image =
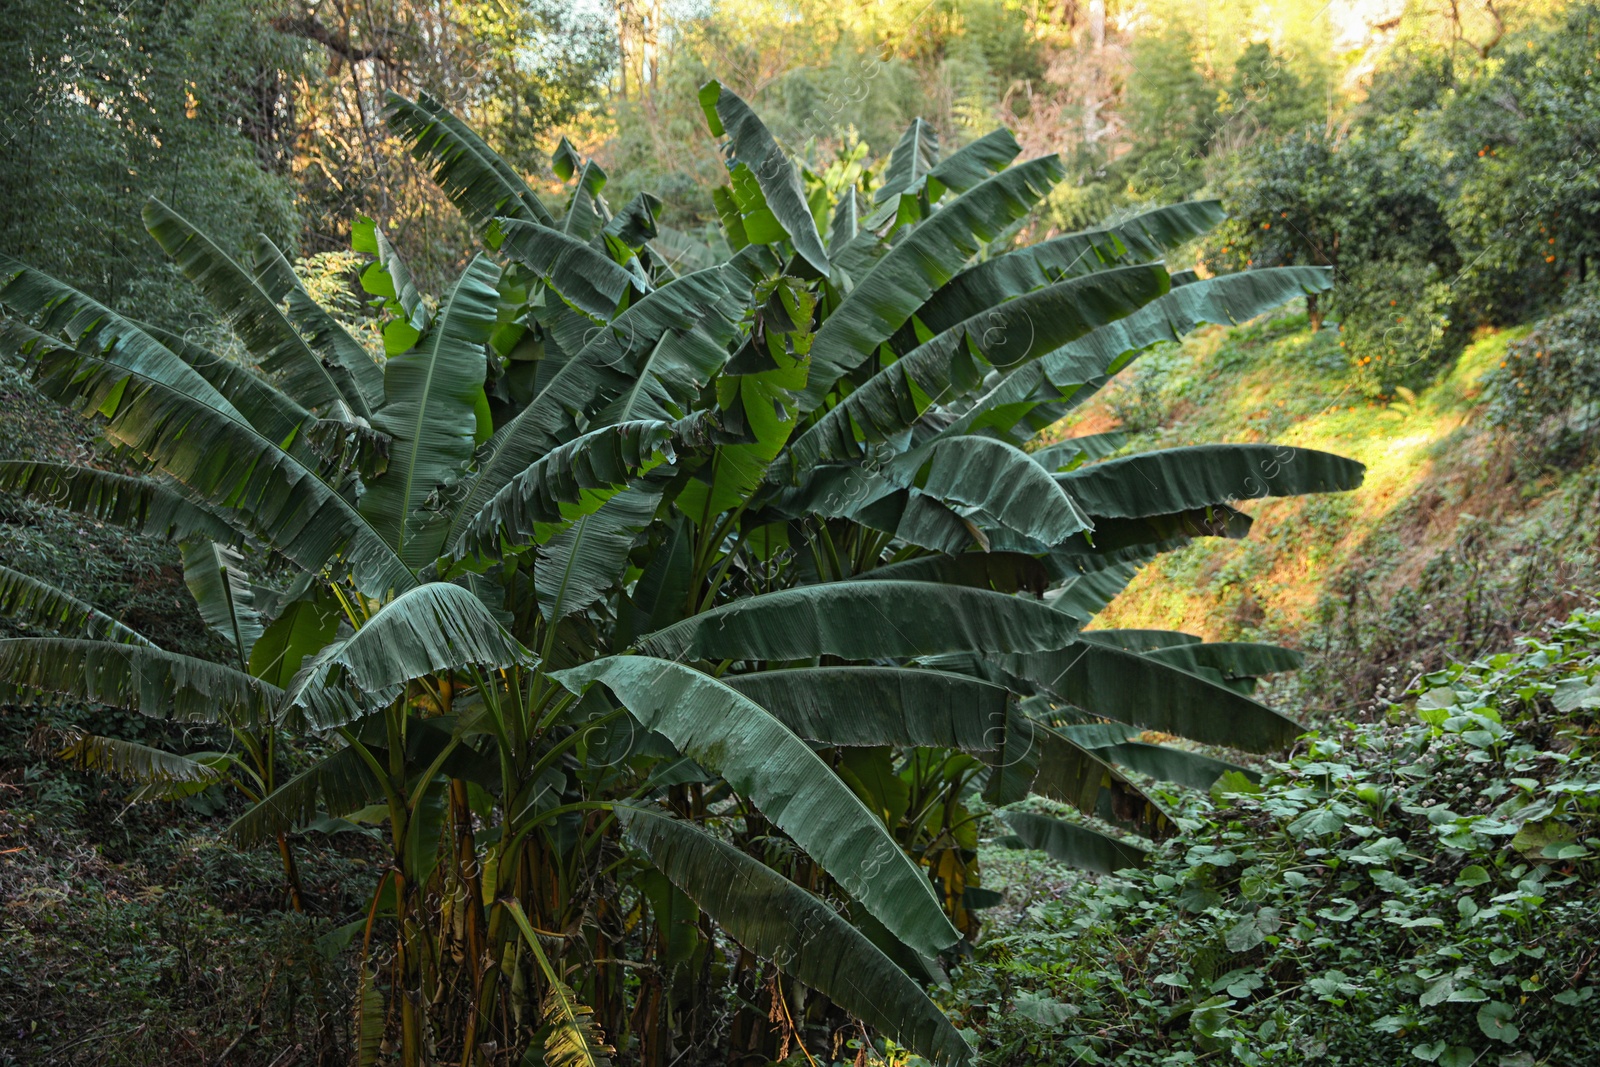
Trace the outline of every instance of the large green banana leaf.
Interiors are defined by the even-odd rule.
[[[196,535],[228,543],[237,543],[240,535],[221,517],[185,498],[173,489],[144,478],[90,468],[40,461],[0,460],[0,491],[43,504],[61,507],[98,521],[176,541]]]
[[[789,661],[827,654],[855,660],[915,656],[964,651],[993,654],[1060,648],[1072,641],[1078,627],[1074,619],[1039,602],[982,589],[913,581],[863,581],[805,586],[741,599],[681,621],[639,639],[639,650],[655,656],[711,660],[734,659]]]
[[[283,709],[293,716],[303,709],[314,728],[326,729],[345,724],[361,710],[378,708],[398,697],[409,681],[439,672],[472,668],[495,669],[536,663],[536,658],[510,635],[471,591],[450,583],[428,582],[408,590],[387,603],[349,637],[331,643],[307,662],[284,692]]]
[[[883,204],[908,193],[913,195],[922,191],[928,175],[939,163],[940,154],[938,134],[934,127],[918,116],[912,122],[892,150],[887,168],[884,173],[883,183],[873,195],[874,204]]]
[[[1001,815],[1022,846],[1042,851],[1068,866],[1100,874],[1112,874],[1119,870],[1142,867],[1146,861],[1146,853],[1141,849],[1076,823],[1028,812],[1010,811]]]
[[[123,644],[153,646],[149,639],[116,619],[54,586],[7,567],[0,566],[0,615],[24,625],[55,631],[69,637],[84,638]]]
[[[1153,550],[1148,550],[1142,554],[1074,577],[1046,597],[1054,609],[1062,612],[1077,620],[1080,625],[1086,625],[1118,595],[1122,592],[1137,573],[1140,567],[1157,553]]]
[[[1139,730],[1118,724],[1091,724],[1062,727],[1057,731],[1082,747],[1093,750],[1106,759],[1139,774],[1201,790],[1209,789],[1222,774],[1235,771],[1253,779],[1258,778],[1258,773],[1242,766],[1172,746],[1138,742]]]
[[[1252,524],[1250,517],[1225,505],[1131,519],[1122,519],[1091,515],[1094,530],[1087,534],[1070,538],[1050,549],[1048,564],[1054,577],[1092,573],[1124,562],[1143,562],[1160,553],[1183,547],[1196,537],[1221,537],[1237,539],[1246,537]],[[995,547],[1004,546],[1001,538]]]
[[[323,591],[321,595],[292,601],[282,609],[255,642],[250,652],[249,673],[281,687],[289,686],[308,656],[314,656],[336,637],[341,616],[337,602],[331,593]]]
[[[294,328],[261,283],[184,218],[153,196],[142,210],[146,228],[189,280],[193,282],[229,323],[264,371],[280,380],[284,391],[308,408],[342,416],[352,410],[352,401],[343,395],[331,371]]]
[[[815,667],[724,676],[721,681],[763,707],[797,735],[810,740],[844,746],[896,745],[956,748],[968,752],[994,751],[1003,745],[1010,695],[1006,689],[978,680],[940,671],[874,667]]]
[[[1176,288],[1132,314],[1102,326],[1066,344],[1057,351],[1011,372],[946,429],[947,434],[969,433],[990,427],[1003,432],[1016,425],[1034,406],[1068,397],[1078,401],[1092,393],[1091,383],[1100,383],[1129,356],[1164,341],[1177,341],[1200,323],[1230,324],[1248,320],[1296,297],[1328,290],[1333,283],[1330,269],[1319,267],[1286,267],[1255,270],[1193,282]],[[1048,422],[1065,412],[1050,411]]]
[[[154,647],[97,640],[58,638],[17,638],[0,640],[0,688],[7,703],[63,704],[77,702],[112,706],[156,718],[187,722],[215,722],[250,724],[266,721],[283,691],[242,671]]]
[[[372,421],[375,428],[392,437],[387,468],[368,485],[359,502],[360,512],[411,567],[422,567],[439,555],[447,529],[438,517],[423,512],[424,504],[435,490],[459,476],[472,459],[481,411],[486,409],[484,382],[486,364],[485,347],[496,317],[498,266],[482,255],[468,265],[421,343],[410,351],[390,358],[384,368],[385,402]]]
[[[1248,679],[1300,668],[1304,660],[1300,653],[1277,645],[1252,642],[1214,642],[1189,644],[1161,649],[1149,653],[1152,657],[1169,664],[1193,672],[1200,668],[1216,670],[1228,679]]]
[[[1044,563],[1032,555],[1023,552],[976,551],[953,554],[931,554],[878,567],[855,576],[852,580],[883,580],[924,581],[991,589],[1004,593],[1026,592],[1040,595],[1050,586],[1051,576]]]
[[[760,810],[905,943],[931,956],[960,939],[942,912],[930,881],[899,847],[881,823],[808,746],[759,705],[713,678],[680,663],[643,656],[621,656],[604,659],[558,674],[559,681],[577,693],[594,680],[605,684],[644,730],[665,735],[679,751],[726,780],[733,790],[752,799]]]
[[[262,435],[303,459],[305,453],[299,448],[318,421],[317,417],[298,402],[275,387],[258,373],[243,364],[219,355],[176,334],[148,324],[143,324],[144,330],[195,370],[223,396],[231,407]],[[205,398],[195,397],[203,403]]]
[[[1055,472],[1072,467],[1084,461],[1107,458],[1126,444],[1129,434],[1122,431],[1110,431],[1102,433],[1067,439],[1030,453],[1033,459],[1047,470]]]
[[[911,453],[890,472],[915,473],[919,492],[944,504],[982,529],[1004,529],[1046,546],[1058,544],[1092,525],[1070,496],[1049,474],[1025,453],[1003,441],[975,436],[939,439],[928,449]]]
[[[262,634],[263,624],[254,604],[254,592],[241,554],[231,547],[204,540],[191,540],[182,545],[182,562],[185,582],[203,619],[213,634],[235,649],[241,670],[246,667],[253,647]]]
[[[606,500],[595,512],[584,516],[540,546],[534,572],[534,587],[540,609],[547,622],[584,610],[598,601],[607,591],[620,584],[628,567],[628,557],[637,536],[653,519],[661,498],[660,489],[641,487],[624,490]]]
[[[1068,736],[1019,714],[1013,719],[1004,760],[1034,765],[1031,792],[1066,803],[1122,828],[1153,838],[1169,837],[1175,829],[1164,809],[1113,767],[1103,755],[1078,744]]]
[[[554,217],[516,172],[467,125],[456,118],[442,103],[427,93],[420,93],[415,103],[391,91],[386,96],[385,116],[391,128],[411,145],[412,155],[430,165],[433,178],[461,213],[481,231],[488,229],[499,216],[555,227]]]
[[[1351,490],[1361,485],[1365,468],[1361,463],[1331,453],[1279,445],[1240,444],[1194,446],[1159,450],[1102,462],[1053,476],[1089,514],[1114,518],[1137,518],[1228,503],[1243,499]]]
[[[228,517],[304,570],[316,571],[335,562],[354,576],[360,588],[372,595],[413,586],[416,578],[384,540],[344,498],[280,448],[234,417],[224,416],[167,387],[92,356],[63,350],[52,355],[39,374],[41,392],[82,412],[106,415],[105,436],[150,460],[209,506],[225,510]],[[213,540],[234,540],[225,532]]]
[[[19,319],[29,319],[44,333],[63,336],[79,349],[88,346],[104,358],[188,394],[226,414],[232,410],[228,401],[208,382],[145,330],[143,324],[121,315],[70,286],[5,254],[0,252],[0,307]]]
[[[741,167],[753,177],[773,218],[789,238],[797,254],[822,276],[827,278],[831,268],[813,217],[808,206],[798,171],[779,146],[766,126],[745,101],[713,79],[700,89],[699,99],[714,136],[727,136],[728,161],[736,183],[741,179]]]
[[[225,773],[215,762],[178,755],[147,745],[75,731],[57,756],[78,768],[140,783],[142,788],[136,792],[135,799],[176,798],[196,793],[225,779]]]
[[[781,970],[818,991],[904,1047],[942,1067],[967,1063],[971,1053],[966,1043],[944,1015],[906,974],[837,912],[757,860],[696,827],[646,809],[619,805],[616,810],[629,842],[743,946],[760,957],[773,959]]]
[[[823,458],[854,459],[864,442],[884,441],[911,426],[932,405],[975,390],[986,373],[984,363],[1005,367],[1026,363],[1117,319],[1137,311],[1167,291],[1169,277],[1160,265],[1135,265],[1070,279],[1031,293],[965,321],[927,341],[877,373],[841,400],[790,445],[776,466],[793,480]]]
[[[987,241],[995,239],[1006,226],[1027,214],[1061,178],[1064,172],[1058,159],[1054,155],[1016,165],[979,184],[948,203],[916,227],[871,269],[820,326],[812,342],[810,374],[798,401],[801,412],[816,410],[841,376],[863,363]]]
[[[945,188],[963,193],[1009,165],[1021,151],[1021,147],[1009,129],[1000,127],[966,145],[940,160],[928,175],[929,198],[936,200]]]
[[[1117,628],[1086,631],[1079,635],[1080,640],[1134,652],[1147,653],[1202,644],[1202,639],[1193,635],[1179,631],[1133,628]]]
[[[1061,701],[1098,716],[1145,727],[1207,743],[1260,752],[1283,747],[1293,741],[1305,728],[1284,714],[1221,685],[1140,654],[1085,640],[1056,652],[1000,657],[1003,668],[1042,687]]]
[[[612,321],[623,299],[637,286],[639,279],[606,255],[594,249],[582,240],[548,226],[507,218],[498,221],[503,237],[501,251],[543,279],[572,307],[601,322]]]
[[[957,274],[917,311],[915,317],[928,333],[937,333],[1016,297],[1067,278],[1092,273],[1115,264],[1131,264],[1152,261],[1173,248],[1211,229],[1225,217],[1217,201],[1192,201],[1158,208],[1116,226],[1064,235],[988,259]],[[916,331],[907,324],[890,343],[897,353],[907,352],[917,344]]]
[[[508,548],[528,546],[549,536],[550,528],[594,510],[606,497],[593,491],[620,488],[676,456],[678,449],[694,448],[704,427],[693,420],[679,424],[642,420],[600,427],[557,447],[537,459],[484,502],[450,548],[457,557],[480,555],[499,558]]]
[[[250,808],[229,826],[226,835],[237,847],[246,848],[309,823],[323,812],[337,817],[356,811],[383,797],[382,787],[358,752],[348,746],[322,758],[311,767],[291,778]]]
[[[465,480],[466,493],[454,511],[448,543],[454,551],[469,523],[475,522],[490,500],[535,461],[575,437],[598,409],[619,399],[640,381],[633,371],[647,359],[650,372],[665,374],[669,364],[683,371],[683,376],[670,378],[670,389],[701,388],[726,357],[726,346],[718,343],[718,333],[707,333],[698,328],[705,321],[711,330],[733,329],[720,310],[731,300],[725,272],[719,267],[680,278],[652,292],[600,330],[558,369],[532,401],[490,439],[476,472]],[[658,363],[649,356],[660,343],[681,349],[678,357]]]

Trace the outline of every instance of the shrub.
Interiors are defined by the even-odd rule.
[[[1526,338],[1508,346],[1506,360],[1484,377],[1488,416],[1493,423],[1514,433],[1525,446],[1517,454],[1524,464],[1573,466],[1589,456],[1594,431],[1600,419],[1600,292],[1592,287],[1566,310],[1545,320]]]
[[[1188,830],[1145,869],[1070,884],[1030,907],[1018,928],[982,943],[975,961],[956,976],[955,998],[968,1023],[982,1028],[986,1063],[1332,1063],[1528,1064],[1593,1062],[1600,1053],[1600,1031],[1580,1005],[1592,1003],[1598,839],[1589,835],[1600,803],[1600,771],[1589,735],[1600,703],[1600,614],[1578,612],[1543,639],[1523,640],[1522,649],[1423,675],[1384,719],[1310,737],[1304,749],[1257,784],[1232,774],[1219,783],[1215,801],[1194,800]]]

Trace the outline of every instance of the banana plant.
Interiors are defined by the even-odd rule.
[[[390,856],[360,933],[358,1060],[376,1057],[387,1027],[404,1063],[609,1062],[613,1054],[660,1066],[718,1039],[765,1056],[861,1024],[940,1065],[966,1062],[969,1047],[924,991],[988,902],[975,861],[979,820],[997,808],[1018,839],[1092,871],[1135,865],[1174,830],[1151,779],[1203,786],[1232,765],[1144,732],[1258,753],[1283,747],[1300,727],[1251,695],[1254,678],[1295,666],[1287,649],[1090,626],[1145,561],[1201,537],[1243,537],[1246,499],[1353,489],[1361,465],[1310,449],[1205,444],[1127,455],[1106,435],[1037,448],[1036,437],[1151,347],[1206,323],[1237,323],[1331,284],[1327,271],[1287,267],[1204,279],[1169,273],[1162,259],[1223,219],[1216,202],[1178,203],[1105,228],[1024,243],[1028,215],[1064,174],[1055,157],[1025,161],[1005,130],[944,155],[927,123],[915,122],[882,168],[883,184],[830,198],[738,96],[712,81],[700,97],[729,174],[715,198],[726,256],[659,228],[660,200],[643,193],[613,213],[602,168],[562,141],[551,163],[566,203],[546,200],[437,100],[390,97],[387,120],[481,235],[484,248],[436,305],[424,301],[378,221],[352,227],[384,347],[373,353],[306,294],[282,253],[263,238],[247,266],[156,200],[144,214],[151,233],[241,339],[249,361],[228,360],[119,313],[14,260],[0,260],[4,347],[32,365],[41,390],[98,422],[138,473],[25,462],[0,465],[4,489],[182,541],[200,611],[235,655],[212,663],[129,641],[103,614],[47,595],[0,600],[55,636],[0,640],[0,675],[10,699],[107,705],[264,736],[262,790],[229,828],[238,845],[286,839],[328,816],[380,824]],[[1035,794],[1076,808],[1091,819],[1055,819],[1017,805]]]

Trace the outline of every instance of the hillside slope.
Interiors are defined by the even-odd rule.
[[[1285,696],[1308,713],[1352,712],[1372,700],[1376,686],[1399,684],[1452,658],[1469,658],[1586,602],[1596,586],[1594,534],[1587,519],[1596,491],[1596,471],[1582,464],[1533,470],[1521,442],[1487,418],[1485,386],[1529,328],[1480,333],[1423,391],[1376,404],[1358,392],[1335,327],[1312,333],[1303,314],[1288,314],[1229,329],[1212,327],[1144,356],[1121,381],[1062,425],[1064,436],[1124,427],[1140,447],[1218,442],[1274,442],[1341,453],[1367,464],[1366,484],[1352,494],[1244,503],[1256,521],[1248,540],[1204,540],[1150,564],[1096,622],[1099,627],[1154,627],[1189,631],[1210,640],[1263,639],[1287,643],[1308,652],[1307,666]]]

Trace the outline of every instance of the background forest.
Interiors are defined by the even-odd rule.
[[[146,199],[155,196],[241,261],[264,233],[349,335],[380,351],[400,297],[365,284],[380,238],[425,294],[447,294],[483,246],[481,220],[464,215],[415,142],[384,121],[388,93],[432,97],[474,129],[549,204],[564,201],[571,178],[615,208],[659,196],[653,256],[684,273],[731,256],[726,166],[700,93],[712,78],[750,104],[800,166],[805,190],[826,204],[894,182],[888,157],[917,118],[948,156],[1004,126],[1029,158],[1057,152],[1063,176],[1035,208],[994,237],[994,249],[1120,226],[1163,205],[1219,199],[1227,220],[1172,239],[1165,261],[1200,280],[1267,267],[1328,267],[1333,282],[1239,326],[1211,324],[1156,348],[1027,446],[1036,451],[1095,434],[1099,458],[1180,445],[1277,443],[1347,455],[1367,468],[1355,491],[1260,501],[1248,539],[1204,537],[1146,563],[1092,621],[1094,630],[1180,630],[1214,642],[1277,642],[1304,656],[1258,691],[1314,731],[1277,760],[1189,745],[1220,770],[1161,792],[1178,834],[1137,871],[1085,876],[1012,824],[974,816],[965,939],[928,988],[981,1063],[1581,1063],[1600,1050],[1590,1022],[1599,778],[1591,766],[1600,617],[1595,616],[1600,332],[1600,6],[1549,1],[885,0],[859,3],[548,0],[10,0],[0,33],[0,251],[172,336],[237,357],[247,348],[147,232]],[[78,728],[194,754],[217,745],[215,729],[71,705],[0,709],[0,1063],[399,1063],[400,1045],[362,1031],[366,976],[352,960],[386,857],[373,829],[336,817],[293,834],[306,909],[288,907],[279,852],[224,838],[243,801],[218,787],[163,802],[130,803],[131,784],[57,758]],[[0,502],[0,566],[51,581],[171,650],[215,658],[228,648],[195,605],[176,546],[9,493]],[[131,471],[139,462],[46,397],[21,359],[0,365],[0,462],[39,458]],[[776,997],[750,985],[727,1008],[736,1031],[689,1047],[699,1062],[816,1062]],[[834,1062],[911,1064],[922,1057],[857,1027],[827,1048]],[[1032,796],[1018,810],[1061,818],[1068,805]],[[767,1017],[771,1040],[736,1028]]]

